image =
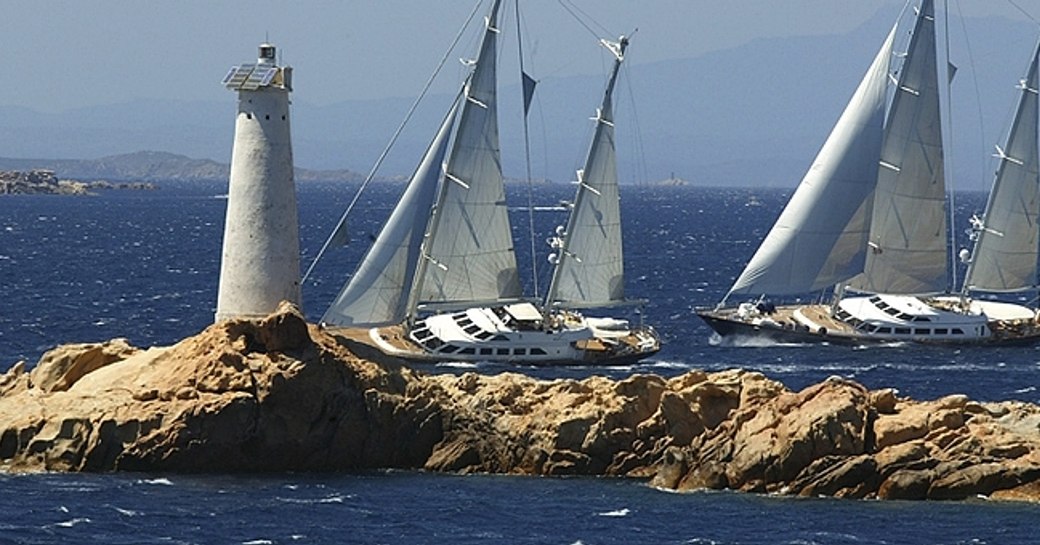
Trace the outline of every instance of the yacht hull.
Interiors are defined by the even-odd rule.
[[[474,308],[459,312],[433,315],[418,321],[410,328],[403,325],[369,328],[335,328],[332,332],[361,343],[383,355],[410,362],[434,363],[449,362],[486,362],[533,366],[611,366],[632,364],[656,354],[660,349],[660,340],[655,330],[647,326],[630,327],[623,320],[587,318],[575,313],[554,314],[550,323],[544,324],[534,318],[514,311],[515,317],[507,311],[510,307]]]
[[[747,338],[784,343],[821,343],[851,345],[908,343],[936,345],[1022,345],[1040,342],[1040,325],[1034,312],[1029,318],[991,318],[982,313],[953,312],[944,307],[944,301],[939,299],[926,303],[914,297],[900,296],[874,296],[846,300],[834,309],[828,305],[781,306],[770,309],[769,313],[739,308],[699,309],[696,314],[719,335],[727,339]],[[886,316],[880,310],[888,311]]]

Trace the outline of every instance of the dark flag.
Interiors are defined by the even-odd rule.
[[[521,72],[524,101],[524,112],[526,117],[528,113],[535,89],[536,81],[524,72]]]

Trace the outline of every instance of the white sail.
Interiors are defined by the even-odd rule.
[[[1038,80],[1039,49],[1034,54],[1026,79],[1021,82],[1021,95],[1013,122],[1004,148],[999,151],[1000,162],[984,215],[965,282],[966,289],[996,292],[1016,291],[1037,286],[1038,238],[1040,231],[1037,222],[1040,217],[1040,175],[1038,171]]]
[[[731,289],[729,294],[784,294],[807,293],[846,280],[862,271],[871,200],[876,182],[882,137],[889,67],[895,32],[893,27],[819,153],[777,221]]]
[[[886,124],[864,272],[849,284],[855,289],[876,293],[917,294],[941,292],[947,288],[948,240],[945,206],[945,191],[938,77],[937,72],[934,9],[932,0],[924,0],[920,7],[908,50],[901,69]]]
[[[422,243],[433,207],[443,162],[452,128],[456,118],[458,100],[456,100],[390,216],[347,285],[343,288],[322,318],[322,322],[332,325],[368,327],[401,323],[407,316],[410,291],[414,283]]]
[[[602,103],[595,118],[596,127],[584,167],[578,174],[578,188],[546,300],[548,305],[559,305],[571,307],[587,307],[606,306],[624,300],[622,242],[618,180],[616,164],[612,94],[628,40],[623,37],[618,44],[605,44],[617,56],[608,81]]]
[[[500,1],[496,0],[489,15],[479,54],[465,91],[464,104],[425,246],[417,287],[419,303],[480,304],[520,298],[521,290],[506,205],[500,158],[496,90],[496,55],[497,15]]]

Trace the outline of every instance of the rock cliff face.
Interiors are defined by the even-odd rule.
[[[853,382],[834,378],[795,393],[757,373],[736,370],[709,374],[695,371],[670,379],[644,374],[617,381],[601,378],[543,381],[516,374],[426,376],[393,362],[377,363],[357,357],[347,342],[306,323],[294,308],[287,306],[263,320],[222,322],[171,347],[138,350],[119,339],[101,344],[67,345],[47,353],[30,373],[19,363],[0,378],[0,468],[9,471],[94,471],[127,470],[192,471],[344,470],[384,467],[542,475],[607,475],[648,478],[654,486],[680,490],[719,488],[787,494],[919,499],[959,499],[981,494],[1010,499],[1040,500],[1040,407],[1014,402],[980,404],[957,395],[925,403],[899,398],[890,390],[870,391]]]

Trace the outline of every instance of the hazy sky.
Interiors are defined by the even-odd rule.
[[[46,112],[146,98],[197,100],[232,100],[218,83],[230,65],[255,60],[256,45],[267,37],[281,49],[283,62],[295,67],[295,99],[318,105],[390,95],[414,96],[478,0],[373,0],[271,1],[184,0],[170,1],[124,0],[5,0],[0,25],[4,85],[0,86],[0,105],[22,106]],[[628,61],[633,64],[690,57],[739,45],[759,37],[845,33],[882,10],[896,11],[903,2],[895,0],[565,0],[573,11],[582,11],[613,35],[638,30]],[[528,67],[535,76],[601,73],[602,58],[593,46],[594,37],[565,10],[559,0],[521,0],[527,38]],[[1021,20],[1028,19],[1014,5],[1040,19],[1040,0],[951,0],[952,8],[967,16],[993,16]],[[441,84],[440,92],[456,85],[457,79]],[[512,13],[513,0],[504,0]]]

